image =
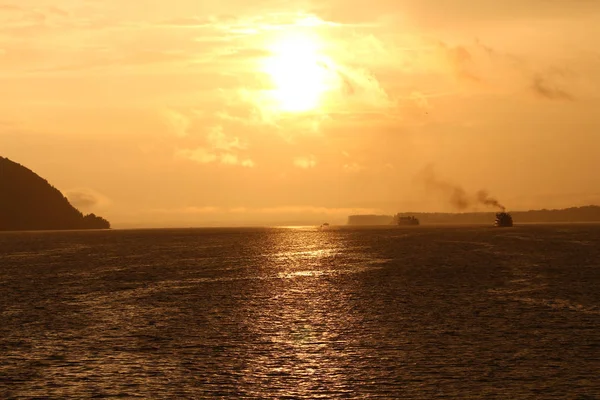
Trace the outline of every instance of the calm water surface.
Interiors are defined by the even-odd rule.
[[[534,226],[499,229],[480,227],[332,228],[323,232],[313,228],[164,230],[91,232],[0,233],[0,398],[245,398],[375,398],[431,399],[435,398],[538,399],[600,399],[600,225]]]

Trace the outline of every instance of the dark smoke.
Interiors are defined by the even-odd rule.
[[[475,195],[469,195],[465,189],[460,186],[450,182],[439,179],[436,175],[432,166],[430,165],[423,170],[419,175],[419,180],[423,182],[427,190],[441,193],[448,198],[449,203],[456,209],[460,211],[464,211],[479,204],[495,207],[504,211],[505,207],[494,198],[490,197],[487,191],[483,190],[478,191]]]
[[[505,211],[505,207],[501,204],[494,198],[490,197],[486,190],[480,190],[477,194],[477,198],[480,203],[486,205],[501,209],[503,211]]]

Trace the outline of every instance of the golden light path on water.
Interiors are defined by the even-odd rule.
[[[344,372],[344,366],[349,362],[342,337],[344,333],[354,331],[356,320],[346,312],[350,307],[346,301],[349,296],[334,283],[339,271],[334,270],[336,257],[346,250],[326,232],[318,234],[300,227],[290,229],[295,233],[273,236],[269,247],[272,251],[265,268],[277,273],[278,281],[266,281],[263,289],[264,303],[246,324],[260,327],[260,340],[278,349],[281,358],[276,362],[268,352],[257,355],[256,359],[248,360],[248,376],[262,376],[266,379],[273,378],[285,382],[297,382],[293,385],[282,385],[282,391],[272,395],[307,397],[321,389],[350,387]]]

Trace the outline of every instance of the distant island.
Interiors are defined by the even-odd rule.
[[[567,208],[563,209],[519,211],[511,212],[515,224],[524,223],[558,223],[581,222],[600,222],[600,206],[592,205],[587,206]],[[496,212],[447,213],[429,213],[415,212],[413,213],[399,213],[399,216],[413,216],[419,219],[422,224],[493,224]],[[348,225],[386,225],[394,223],[394,215],[352,215],[348,217]]]
[[[85,215],[71,205],[67,199],[59,190],[52,186],[44,179],[25,167],[6,158],[0,156],[0,231],[27,230],[60,230],[83,229],[110,229],[110,223],[105,219],[94,214]]]

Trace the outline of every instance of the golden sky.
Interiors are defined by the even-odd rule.
[[[27,166],[51,182],[85,212],[98,212],[118,226],[238,225],[260,223],[343,223],[351,213],[391,213],[401,211],[452,211],[446,197],[424,190],[415,177],[430,165],[441,178],[461,185],[469,192],[486,189],[510,210],[600,204],[600,3],[592,0],[369,0],[272,0],[166,0],[0,0],[0,154]]]

